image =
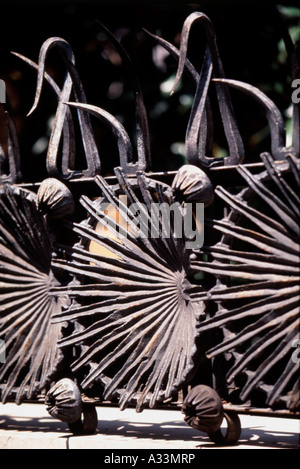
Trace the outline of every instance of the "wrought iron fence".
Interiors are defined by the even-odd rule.
[[[0,390],[2,403],[14,398],[18,404],[29,399],[44,400],[50,414],[68,423],[72,432],[93,432],[97,425],[94,405],[114,403],[122,409],[131,404],[140,412],[145,407],[180,406],[188,424],[209,434],[214,441],[224,444],[235,442],[240,434],[239,412],[254,412],[299,417],[299,363],[296,347],[299,341],[299,103],[293,98],[293,141],[287,148],[283,117],[274,103],[260,90],[249,84],[225,77],[212,22],[204,13],[194,12],[184,22],[179,49],[161,37],[146,33],[179,62],[173,92],[186,71],[195,81],[195,92],[186,134],[185,146],[188,163],[177,171],[151,172],[150,136],[142,91],[129,56],[115,36],[103,27],[129,69],[134,89],[136,117],[136,146],[122,124],[106,110],[87,103],[71,47],[63,38],[51,37],[41,46],[38,64],[21,55],[15,54],[37,72],[36,96],[31,112],[37,108],[44,83],[48,83],[57,95],[57,109],[48,148],[46,165],[48,177],[37,184],[22,180],[18,141],[12,119],[6,110],[7,154],[1,149],[0,225],[1,289],[0,337],[6,352],[0,366]],[[265,110],[271,134],[270,150],[260,155],[260,161],[248,165],[230,94],[231,87],[257,101]],[[101,161],[89,115],[94,116],[110,129],[117,142],[120,163],[109,178],[101,176]],[[187,57],[189,35],[195,23],[201,23],[207,42],[201,70],[197,71]],[[215,93],[228,146],[228,156],[216,158],[213,145],[213,123],[218,118],[211,105],[210,92]],[[59,50],[66,67],[66,77],[61,89],[45,71],[47,55],[52,48]],[[74,118],[79,122],[86,167],[77,169]],[[292,83],[297,84],[299,69],[293,44],[287,34],[285,41],[292,65]],[[225,416],[228,426],[225,437],[219,429]]]

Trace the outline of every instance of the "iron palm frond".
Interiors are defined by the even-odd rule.
[[[138,174],[134,185],[117,169],[119,185],[110,187],[102,177],[96,177],[103,196],[94,201],[82,196],[82,203],[90,217],[74,227],[82,241],[71,250],[71,262],[59,261],[55,264],[69,271],[80,281],[80,285],[72,284],[66,289],[60,288],[54,289],[55,294],[69,294],[75,298],[77,303],[67,310],[56,314],[54,321],[73,321],[78,324],[78,332],[59,341],[62,347],[81,345],[80,357],[71,364],[72,371],[84,374],[81,384],[84,391],[97,382],[103,385],[103,398],[108,400],[119,396],[120,407],[124,408],[132,399],[137,400],[137,410],[141,411],[146,402],[152,407],[158,402],[170,397],[182,387],[194,369],[197,353],[196,343],[197,335],[197,326],[204,310],[203,301],[191,299],[191,292],[199,287],[192,285],[189,268],[189,251],[185,248],[185,238],[176,238],[174,234],[174,219],[171,223],[170,237],[163,237],[164,226],[161,212],[156,220],[151,215],[152,203],[171,204],[162,184],[152,181],[152,186],[142,172]],[[103,200],[112,205],[125,221],[125,225],[118,221],[114,229],[109,217],[102,208]],[[91,251],[90,246],[92,242],[111,251],[108,257]],[[107,226],[112,235],[104,237],[94,228],[97,223]],[[135,204],[136,214],[118,198],[121,188],[130,204]],[[144,226],[138,213],[143,215]]]
[[[50,293],[51,286],[58,284],[51,267],[52,247],[43,216],[37,209],[36,197],[33,193],[14,186],[2,186],[0,193],[0,282],[1,288],[0,311],[0,338],[4,341],[6,349],[6,362],[0,366],[1,399],[3,403],[17,390],[15,402],[19,403],[25,398],[32,398],[47,385],[62,359],[62,353],[57,348],[57,342],[61,335],[62,325],[51,325],[51,316],[59,311],[61,300],[57,301]]]
[[[199,331],[223,329],[224,334],[223,341],[212,348],[207,354],[212,357],[232,351],[233,361],[227,374],[228,384],[240,389],[240,397],[242,401],[252,398],[258,390],[265,395],[267,404],[274,407],[285,403],[291,409],[295,409],[299,404],[299,392],[297,386],[299,375],[299,363],[294,358],[295,344],[299,338],[299,195],[299,161],[291,155],[283,162],[277,162],[268,154],[262,154],[265,169],[262,173],[253,174],[243,166],[237,167],[239,174],[244,178],[246,185],[245,189],[235,195],[221,187],[216,188],[216,193],[229,208],[229,214],[222,220],[211,220],[207,222],[222,233],[222,240],[214,246],[205,248],[203,252],[212,256],[212,263],[196,260],[193,267],[214,274],[219,280],[216,286],[206,297],[221,305],[216,314],[199,325]]]

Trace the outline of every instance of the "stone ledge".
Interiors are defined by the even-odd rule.
[[[97,431],[94,435],[82,436],[74,436],[68,432],[66,424],[54,419],[48,414],[44,405],[40,404],[23,404],[19,406],[9,403],[4,405],[0,404],[0,449],[110,449],[129,450],[148,449],[183,450],[214,449],[218,448],[209,439],[207,435],[190,428],[183,420],[183,416],[179,410],[151,410],[147,409],[138,414],[134,409],[127,409],[122,412],[117,408],[111,407],[97,407],[98,421]],[[300,420],[260,416],[240,415],[242,430],[240,441],[237,445],[229,447],[229,449],[299,449]]]

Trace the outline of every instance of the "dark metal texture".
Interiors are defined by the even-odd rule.
[[[0,147],[0,180],[1,184],[4,183],[13,184],[18,182],[21,180],[20,157],[20,153],[18,140],[15,126],[13,121],[7,110],[5,109],[3,104],[0,103],[1,109],[3,106],[4,110],[5,121],[7,134],[7,159],[1,144]]]
[[[90,216],[87,220],[74,226],[82,241],[71,250],[71,261],[56,260],[54,266],[72,273],[81,285],[52,289],[52,294],[71,294],[79,304],[56,315],[54,321],[77,321],[81,326],[79,331],[61,341],[62,347],[83,343],[83,350],[79,358],[71,365],[74,372],[86,368],[90,369],[81,383],[83,389],[87,389],[96,381],[104,387],[103,398],[109,400],[118,395],[121,408],[125,407],[133,395],[139,392],[137,410],[141,410],[147,400],[151,408],[155,403],[170,397],[181,387],[195,367],[197,327],[204,309],[202,301],[193,301],[193,292],[200,287],[192,285],[189,273],[189,253],[185,247],[185,238],[175,238],[174,229],[175,221],[171,220],[170,233],[164,233],[163,213],[155,214],[156,219],[151,211],[155,203],[169,205],[170,201],[164,192],[164,187],[157,183],[151,193],[147,179],[143,174],[137,175],[137,186],[135,190],[121,170],[116,169],[117,177],[130,205],[135,204],[135,214],[123,203],[103,179],[97,178],[102,197],[94,202],[84,196],[81,201]],[[125,226],[119,221],[114,229],[110,218],[103,209],[103,201],[107,202],[118,211],[118,217],[125,222]],[[110,250],[106,255],[91,252],[91,241]],[[104,236],[95,229],[96,222],[108,227],[113,236]],[[93,297],[90,302],[87,297]]]
[[[213,246],[205,247],[202,252],[212,257],[210,264],[197,259],[193,264],[196,271],[213,273],[218,279],[216,286],[205,295],[207,300],[218,302],[218,312],[200,325],[200,331],[223,329],[224,339],[207,353],[211,357],[231,351],[231,364],[227,374],[228,388],[233,393],[240,389],[240,398],[244,403],[252,394],[254,400],[262,401],[273,407],[285,404],[289,409],[297,409],[299,405],[299,362],[292,360],[299,333],[300,320],[299,315],[299,203],[298,199],[299,185],[291,172],[291,164],[299,168],[299,161],[290,156],[291,163],[285,161],[277,165],[270,155],[262,155],[267,170],[257,176],[242,167],[236,169],[245,178],[248,188],[235,195],[221,187],[216,187],[216,193],[230,208],[229,214],[222,220],[208,220],[206,221],[223,234],[221,241]],[[265,396],[259,398],[258,391]]]
[[[187,395],[184,400],[182,407],[182,412],[185,414],[184,419],[191,427],[209,434],[212,434],[218,431],[222,423],[224,416],[222,401],[217,392],[208,386],[204,385],[197,385]]]
[[[180,49],[150,33],[149,37],[165,48],[179,64],[174,89],[185,71],[195,80],[195,95],[186,132],[186,152],[189,164],[170,174],[151,173],[150,140],[146,113],[140,86],[130,59],[118,40],[102,26],[118,50],[132,79],[136,102],[136,146],[120,121],[104,109],[87,103],[70,45],[63,38],[51,37],[42,46],[38,63],[14,53],[38,72],[36,95],[31,112],[38,106],[45,79],[56,92],[58,103],[45,166],[49,177],[35,185],[22,181],[18,144],[12,120],[6,112],[8,152],[0,151],[1,172],[0,177],[0,338],[6,345],[6,362],[0,365],[0,397],[3,403],[14,397],[17,403],[43,395],[51,414],[67,422],[73,432],[92,433],[98,424],[93,402],[117,402],[121,409],[134,403],[138,412],[145,408],[182,402],[187,422],[207,433],[219,444],[231,444],[239,438],[240,426],[231,409],[257,409],[299,416],[299,360],[295,348],[300,342],[299,325],[299,105],[293,102],[293,138],[291,146],[287,149],[284,122],[279,109],[263,92],[249,84],[225,78],[212,24],[206,15],[195,11],[183,24]],[[271,136],[270,148],[252,165],[243,162],[245,154],[229,93],[230,87],[247,94],[265,109]],[[114,177],[102,178],[101,163],[89,115],[97,116],[110,130],[117,140],[120,162]],[[205,207],[206,219],[201,229],[208,233],[203,247],[188,247],[189,235],[177,236],[177,229],[186,223],[189,203],[195,208],[200,202]],[[191,28],[198,21],[203,27],[208,42],[200,74],[186,58]],[[213,157],[213,115],[209,95],[215,89],[229,155],[221,159]],[[61,89],[45,71],[47,55],[53,46],[60,52],[66,65],[66,77]],[[87,170],[77,168],[73,112],[77,112]],[[285,41],[293,64],[292,77],[296,76],[295,51],[287,35]],[[224,438],[219,429],[224,415],[229,426]],[[199,227],[199,220],[192,218],[191,224]]]
[[[56,344],[61,335],[62,325],[52,325],[51,320],[53,314],[59,310],[62,303],[50,294],[51,286],[58,284],[51,267],[52,249],[50,238],[42,215],[36,205],[36,198],[34,194],[13,186],[8,185],[0,188],[0,214],[1,218],[0,233],[0,263],[1,267],[0,274],[1,291],[0,304],[1,309],[0,328],[0,337],[4,340],[6,348],[6,361],[0,367],[1,397],[2,402],[6,401],[15,386],[17,389],[16,402],[20,403],[25,398],[31,399],[48,383],[50,378],[55,372],[63,357]]]

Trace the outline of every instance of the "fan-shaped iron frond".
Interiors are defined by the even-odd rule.
[[[210,224],[223,235],[221,241],[213,247],[204,248],[203,252],[211,255],[214,261],[209,263],[196,260],[194,267],[213,274],[220,279],[218,285],[208,293],[207,298],[220,303],[219,311],[212,317],[200,324],[200,331],[223,328],[224,340],[208,352],[210,358],[231,351],[234,361],[227,374],[228,384],[241,389],[240,398],[244,401],[262,391],[266,399],[266,403],[272,407],[284,404],[292,410],[299,406],[297,383],[299,377],[299,362],[294,360],[295,342],[299,336],[300,317],[299,313],[299,179],[295,170],[299,171],[299,161],[292,156],[285,162],[275,162],[269,154],[262,155],[266,171],[255,175],[243,166],[236,168],[246,182],[246,188],[235,196],[220,186],[215,191],[230,209],[229,215],[222,220],[209,220]]]
[[[1,289],[0,304],[0,338],[4,342],[6,350],[6,362],[0,365],[0,386],[2,403],[6,401],[16,389],[16,402],[20,403],[24,398],[31,398],[43,389],[50,377],[55,371],[62,357],[62,353],[57,348],[57,342],[61,335],[62,325],[51,325],[51,316],[60,310],[60,303],[50,293],[50,287],[58,283],[55,278],[51,269],[52,248],[46,228],[43,217],[36,207],[36,197],[33,193],[11,186],[4,186],[0,192],[0,285]]]
[[[82,196],[82,204],[87,210],[90,218],[74,227],[82,241],[72,249],[72,262],[58,261],[57,265],[66,269],[80,279],[81,285],[71,285],[66,289],[55,289],[56,294],[68,292],[76,299],[77,305],[56,315],[54,321],[74,321],[80,324],[78,332],[60,341],[62,347],[83,344],[79,358],[72,365],[72,371],[82,373],[88,368],[81,382],[83,389],[89,388],[97,381],[104,386],[103,398],[110,399],[119,396],[122,409],[133,399],[137,399],[137,410],[141,411],[146,402],[152,407],[159,401],[172,396],[185,382],[195,368],[197,325],[203,311],[202,300],[192,301],[190,295],[195,287],[190,283],[189,256],[184,237],[174,237],[174,220],[171,212],[170,234],[164,233],[166,225],[162,222],[163,212],[150,211],[153,205],[163,207],[166,213],[171,204],[163,190],[163,186],[156,182],[154,191],[149,190],[148,180],[142,173],[137,175],[135,188],[118,168],[116,172],[119,182],[117,188],[110,187],[101,177],[96,178],[103,197],[94,201]],[[115,209],[117,214],[116,223],[112,223],[112,213]],[[127,200],[127,204],[118,195],[121,189]],[[104,210],[103,201],[109,206]]]

